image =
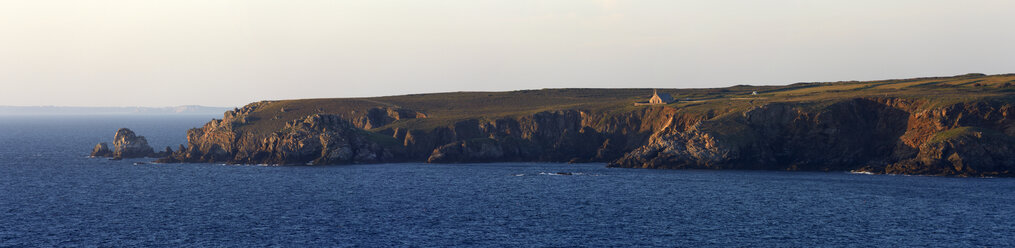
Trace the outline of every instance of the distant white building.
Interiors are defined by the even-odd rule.
[[[666,104],[674,101],[674,100],[669,94],[665,93],[658,93],[656,89],[655,91],[654,89],[653,96],[650,98],[649,103],[654,104]]]
[[[758,94],[757,91],[753,91],[752,94],[753,95],[757,95]]]

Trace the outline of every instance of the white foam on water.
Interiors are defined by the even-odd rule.
[[[875,173],[867,171],[849,171],[849,173],[854,174],[873,175],[875,175]]]

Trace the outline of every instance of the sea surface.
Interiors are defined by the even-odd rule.
[[[128,127],[147,138],[157,150],[185,142],[185,130],[207,122],[211,117],[20,117],[0,116],[0,247],[104,246],[235,247],[282,246],[286,247],[351,246],[384,247],[509,246],[611,246],[716,247],[751,246],[810,247],[820,246],[1015,247],[1015,179],[873,175],[827,172],[660,170],[605,168],[604,164],[502,163],[486,164],[389,164],[333,166],[273,166],[202,164],[133,164],[151,159],[115,161],[85,157],[96,142],[110,142],[117,128]]]

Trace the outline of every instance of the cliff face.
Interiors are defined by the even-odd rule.
[[[788,104],[770,104],[700,122],[683,131],[671,128],[656,133],[646,145],[627,154],[609,165],[617,167],[656,168],[740,169],[797,170],[853,170],[882,173],[977,176],[1011,176],[1015,165],[1015,154],[1012,149],[1012,138],[1015,134],[1011,105],[994,102],[963,103],[937,108],[926,108],[922,103],[896,99],[858,98],[811,109],[804,106]]]
[[[397,121],[430,117],[422,112],[394,107],[372,107],[355,115],[315,114],[288,122],[281,128],[267,132],[256,132],[244,126],[258,124],[251,113],[262,110],[259,102],[226,114],[222,120],[213,120],[203,127],[188,131],[188,144],[161,162],[212,162],[262,164],[335,164],[422,161],[434,163],[525,161],[564,162],[607,162],[613,167],[681,169],[685,168],[844,171],[852,170],[876,173],[976,176],[1012,176],[1015,165],[1015,129],[1011,104],[1003,101],[978,101],[939,106],[920,100],[885,97],[860,97],[839,100],[807,103],[768,103],[744,109],[729,108],[721,111],[687,111],[669,106],[644,107],[609,113],[575,109],[545,111],[499,118],[463,118],[432,128],[384,127]]]
[[[397,161],[403,150],[393,146],[384,147],[371,139],[372,134],[357,128],[351,123],[335,115],[316,114],[301,119],[288,122],[283,129],[262,137],[235,131],[238,122],[229,122],[235,119],[213,120],[202,128],[188,130],[188,145],[160,162],[218,162],[260,164],[330,164],[375,163]]]
[[[409,146],[418,146],[415,150],[424,152],[426,161],[434,163],[465,162],[524,161],[575,162],[607,162],[618,158],[623,154],[641,146],[651,134],[665,127],[692,117],[686,116],[674,117],[678,114],[675,108],[656,107],[615,115],[608,115],[575,110],[552,111],[542,112],[516,118],[502,118],[484,121],[474,120],[461,121],[449,128],[436,130],[438,139],[423,143],[405,143]],[[418,140],[414,138],[406,142]]]
[[[202,127],[189,130],[187,136],[188,144],[160,162],[214,162],[260,164],[335,164],[407,161],[427,161],[436,163],[514,161],[553,161],[557,162],[580,161],[610,161],[643,144],[650,134],[674,121],[675,108],[648,108],[620,115],[597,115],[575,110],[541,112],[520,117],[489,119],[464,119],[447,126],[425,129],[408,130],[399,128],[384,129],[373,133],[362,129],[401,118],[426,118],[425,114],[412,111],[387,109],[382,111],[370,110],[365,116],[353,117],[325,114],[315,114],[300,120],[291,121],[280,130],[266,134],[244,131],[240,128],[252,121],[248,114],[257,108],[249,106],[237,111],[227,112],[223,119],[210,121]]]

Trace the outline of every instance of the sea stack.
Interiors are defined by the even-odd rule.
[[[151,157],[156,155],[153,148],[148,143],[145,137],[136,135],[133,131],[127,128],[119,128],[115,134],[113,143],[114,147],[112,151],[109,150],[108,144],[104,142],[96,145],[93,149],[91,156],[96,157],[110,157],[114,159],[132,158]]]

